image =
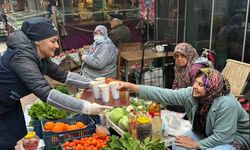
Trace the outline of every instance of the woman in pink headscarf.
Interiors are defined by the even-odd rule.
[[[186,43],[179,43],[175,48],[174,53],[175,65],[174,70],[175,74],[175,78],[173,83],[172,88],[175,89],[185,88],[193,85],[195,81],[195,77],[199,69],[204,67],[208,67],[209,65],[209,63],[207,59],[203,57],[197,57],[199,56],[195,48],[193,48],[190,44]],[[167,108],[172,111],[181,112],[185,112],[184,107],[175,105],[168,105]]]
[[[179,43],[175,48],[174,52],[175,66],[174,68],[175,76],[174,82],[172,88],[175,89],[184,88],[190,86],[192,86],[195,81],[195,76],[199,69],[204,67],[208,67],[209,65],[208,59],[201,57],[198,58],[198,54],[195,48],[193,48],[190,44],[186,43]]]

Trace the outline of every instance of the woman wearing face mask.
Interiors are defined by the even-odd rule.
[[[107,29],[104,25],[99,25],[95,28],[94,33],[94,42],[90,47],[88,52],[82,56],[82,57],[83,62],[81,70],[81,74],[91,79],[94,79],[98,77],[108,77],[115,78],[116,76],[117,56],[118,53],[116,48],[112,41],[109,38],[107,33]]]

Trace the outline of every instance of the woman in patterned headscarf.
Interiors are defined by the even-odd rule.
[[[211,68],[204,68],[199,70],[193,87],[182,88],[177,90],[166,89],[143,85],[137,85],[129,83],[121,82],[118,89],[126,88],[126,89],[139,94],[139,98],[148,99],[152,99],[164,105],[168,105],[171,104],[183,106],[188,119],[194,128],[181,136],[177,136],[175,141],[172,146],[173,150],[199,149],[222,150],[246,150],[250,149],[249,136],[249,116],[236,99],[230,92],[230,86],[227,80],[223,77],[219,71]]]
[[[205,58],[201,57],[200,56],[198,60],[198,54],[195,48],[193,48],[190,44],[186,43],[179,43],[175,48],[174,53],[175,65],[174,70],[175,74],[175,78],[172,87],[174,89],[185,88],[189,86],[192,86],[195,81],[195,78],[196,74],[200,68],[207,67],[209,66],[208,60]],[[181,112],[185,112],[184,107],[180,106],[171,105],[167,106],[167,108],[172,111]]]
[[[106,27],[102,25],[98,25],[95,29],[93,34],[94,36],[94,43],[90,46],[89,51],[82,56],[82,58],[83,62],[81,71],[82,75],[83,75],[91,79],[94,79],[98,77],[109,77],[114,78],[116,77],[117,57],[117,53],[118,55],[117,49],[113,43],[108,36],[107,29]]]
[[[175,48],[174,53],[175,64],[174,71],[175,73],[175,77],[172,88],[175,89],[184,88],[190,86],[192,86],[195,80],[195,76],[198,70],[203,67],[205,66],[208,67],[209,65],[207,60],[203,59],[199,59],[199,61],[197,60],[198,56],[198,54],[195,48],[193,48],[190,44],[186,43],[179,43]]]
[[[197,109],[195,113],[193,128],[194,132],[206,137],[207,136],[205,131],[206,127],[206,120],[208,112],[213,102],[217,97],[226,95],[230,93],[230,85],[228,80],[224,78],[223,77],[217,70],[205,68],[199,70],[196,76],[197,81],[194,83],[193,88],[193,94],[194,98],[198,101],[198,105]]]

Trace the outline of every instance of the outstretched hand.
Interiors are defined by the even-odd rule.
[[[90,106],[90,114],[95,114],[93,115],[98,114],[100,114],[103,110],[107,109],[111,109],[114,107],[110,106],[102,105],[96,103],[92,103]]]
[[[139,91],[139,86],[128,82],[124,82],[120,81],[119,84],[118,88],[117,89],[119,90],[126,89],[136,93],[140,92]]]

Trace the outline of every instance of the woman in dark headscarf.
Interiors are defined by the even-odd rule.
[[[137,85],[129,83],[121,82],[119,89],[126,88],[139,94],[139,98],[150,99],[156,100],[163,105],[167,105],[171,104],[178,105],[185,107],[186,114],[190,122],[193,126],[192,130],[188,131],[185,135],[176,137],[176,139],[173,145],[172,149],[176,150],[195,149],[229,150],[247,150],[250,148],[249,137],[249,114],[244,110],[240,104],[230,92],[230,86],[227,80],[223,77],[219,71],[211,68],[203,68],[198,71],[195,82],[192,87],[184,88],[177,90],[166,89],[143,85]]]

